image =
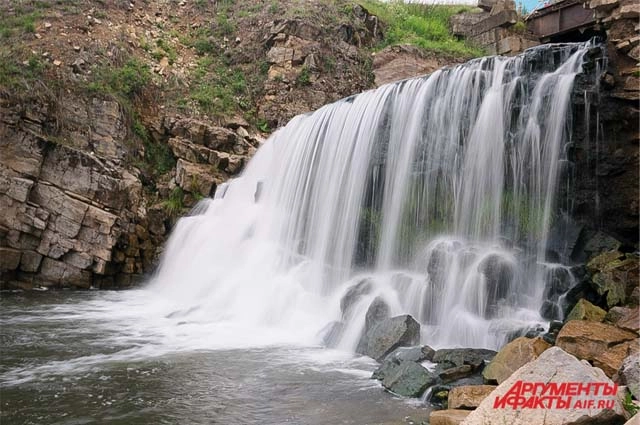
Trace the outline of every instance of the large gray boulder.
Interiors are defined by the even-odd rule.
[[[398,347],[416,345],[420,339],[420,325],[411,315],[402,315],[387,319],[375,325],[373,329],[368,334],[368,339],[366,344],[359,353],[373,358],[378,361],[382,361],[386,356]]]
[[[436,351],[433,357],[432,361],[440,364],[444,368],[460,367],[464,365],[469,365],[475,371],[483,369],[485,364],[494,358],[497,354],[495,351],[486,349],[462,348],[456,348],[452,349],[441,349]]]
[[[424,393],[426,389],[438,383],[439,381],[438,375],[429,371],[418,363],[410,361],[405,361],[387,373],[382,381],[382,385],[388,390],[399,395],[409,397],[418,397]]]
[[[387,303],[382,298],[378,296],[373,301],[368,308],[365,317],[365,325],[360,339],[355,352],[363,353],[366,349],[370,335],[375,326],[379,323],[390,317],[390,309]]]
[[[372,378],[382,380],[388,374],[402,363],[407,361],[419,363],[425,361],[429,361],[432,359],[435,352],[431,347],[424,345],[425,346],[403,347],[398,348],[385,357],[382,363],[373,373]]]
[[[522,425],[543,424],[547,425],[590,424],[622,424],[625,420],[625,412],[618,395],[592,395],[588,396],[580,395],[562,396],[563,401],[568,404],[567,408],[557,408],[556,403],[550,408],[530,408],[522,407],[523,403],[534,395],[541,396],[542,389],[514,395],[514,389],[517,385],[530,383],[555,384],[559,385],[570,383],[585,385],[592,383],[613,387],[614,383],[599,369],[595,368],[557,347],[552,347],[545,351],[535,360],[520,368],[494,390],[461,424],[466,425],[501,425],[505,424]],[[514,408],[513,404],[508,404],[501,408],[497,402],[508,394],[511,402],[517,402],[518,406]],[[575,403],[594,399],[593,407],[587,408]],[[608,401],[613,408],[598,407],[598,400]]]

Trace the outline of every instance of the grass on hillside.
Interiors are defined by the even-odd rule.
[[[481,56],[485,53],[479,48],[457,38],[451,34],[449,26],[449,18],[458,13],[471,10],[471,7],[462,5],[441,5],[411,4],[396,0],[392,0],[388,2],[382,2],[378,0],[360,0],[361,4],[371,13],[377,16],[385,25],[384,39],[378,48],[383,48],[391,45],[404,44],[416,45],[427,50],[459,56]]]

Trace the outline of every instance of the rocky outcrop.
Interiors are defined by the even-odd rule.
[[[593,383],[605,384],[613,386],[613,382],[600,370],[592,367],[557,347],[552,347],[544,352],[535,360],[522,367],[496,388],[462,423],[466,425],[483,424],[487,425],[498,424],[525,425],[541,423],[552,425],[586,423],[605,423],[609,424],[624,423],[625,417],[624,409],[621,402],[616,395],[603,396],[602,399],[610,400],[611,405],[608,409],[603,405],[593,408],[577,406],[573,397],[573,404],[567,409],[525,408],[521,407],[515,408],[495,408],[494,403],[504,397],[517,382],[530,382],[533,378],[536,382],[564,384],[571,382],[584,384]],[[524,394],[525,399],[535,394]]]
[[[483,376],[486,382],[502,384],[507,378],[518,369],[527,363],[537,358],[543,352],[552,346],[540,338],[533,338],[519,337],[504,346],[483,370]]]
[[[414,46],[406,45],[399,46],[390,46],[375,54],[373,61],[373,71],[375,78],[375,85],[380,86],[388,83],[431,73],[443,67],[455,64],[460,62],[460,60],[452,57],[430,53]]]
[[[74,112],[73,118],[78,121],[95,114],[101,117],[88,123],[92,130],[86,134],[78,132],[68,139],[52,139],[45,136],[46,115],[40,115],[33,111],[22,115],[14,109],[2,107],[0,114],[4,118],[0,122],[0,203],[3,213],[0,219],[0,249],[11,253],[12,263],[3,265],[0,275],[2,286],[16,286],[26,288],[37,286],[110,287],[131,285],[133,275],[141,275],[152,262],[156,254],[155,249],[164,235],[147,232],[148,222],[141,183],[135,169],[127,169],[121,165],[123,141],[118,138],[125,134],[124,117],[117,103],[93,101],[70,103],[66,107]],[[73,126],[75,120],[68,120],[66,125]]]
[[[377,18],[360,5],[351,5],[351,21],[329,31],[320,22],[310,19],[281,19],[272,21],[266,25],[267,32],[262,41],[265,49],[268,66],[267,77],[261,111],[273,129],[283,125],[294,116],[302,112],[311,111],[340,98],[370,88],[372,81],[372,75],[363,75],[361,66],[369,60],[358,48],[372,46],[382,39],[382,30]],[[310,9],[322,7],[318,4],[308,4]],[[341,75],[334,75],[337,69],[341,69]],[[327,11],[313,10],[320,15]]]
[[[167,209],[143,184],[146,176],[129,162],[135,146],[125,141],[130,135],[124,111],[116,101],[68,99],[59,115],[61,126],[54,135],[49,128],[51,116],[35,107],[23,108],[6,100],[0,105],[0,205],[3,213],[0,219],[0,287],[32,288],[36,287],[115,288],[130,287],[153,269],[161,246],[171,225]],[[211,196],[218,185],[241,170],[248,156],[252,155],[260,141],[239,127],[235,130],[213,126],[197,120],[175,117],[159,119],[159,124],[152,126],[153,143],[159,146],[168,145],[177,161],[175,168],[168,173],[166,183],[157,186],[167,196],[178,186],[183,194],[179,202],[180,207],[189,207],[202,196]]]

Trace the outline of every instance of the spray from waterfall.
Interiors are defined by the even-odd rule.
[[[263,328],[281,332],[302,343],[318,343],[318,332],[334,321],[342,324],[332,343],[346,350],[355,350],[371,303],[383,304],[392,314],[410,314],[423,325],[423,342],[435,346],[499,347],[512,332],[561,316],[560,308],[543,309],[544,300],[560,303],[560,294],[573,284],[566,266],[550,262],[545,253],[550,229],[557,215],[556,194],[570,128],[570,103],[574,77],[580,72],[588,44],[567,44],[533,48],[519,56],[483,58],[424,77],[395,83],[326,106],[313,113],[297,117],[276,133],[259,149],[242,176],[219,188],[214,199],[204,201],[195,213],[178,221],[152,285],[168,300],[172,310],[189,317]]]

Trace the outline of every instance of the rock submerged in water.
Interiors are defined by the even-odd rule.
[[[366,346],[360,347],[359,353],[370,357],[378,361],[382,361],[387,355],[397,348],[404,346],[411,346],[417,344],[420,339],[420,325],[411,315],[402,315],[383,320],[374,326],[368,334]]]

